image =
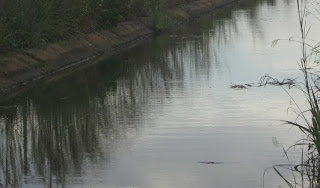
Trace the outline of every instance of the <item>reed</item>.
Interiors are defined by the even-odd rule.
[[[296,106],[294,110],[297,114],[297,117],[295,121],[283,121],[284,123],[297,128],[305,135],[305,137],[297,141],[298,142],[284,151],[289,164],[282,164],[273,166],[274,171],[284,180],[289,187],[306,187],[315,188],[320,186],[320,160],[319,156],[320,148],[320,112],[319,101],[320,85],[318,84],[320,80],[320,75],[313,69],[318,63],[318,57],[320,54],[320,43],[309,38],[308,36],[310,29],[307,23],[307,18],[308,14],[307,7],[307,0],[296,0],[298,13],[300,36],[298,39],[292,38],[288,40],[297,43],[301,46],[301,57],[299,61],[299,67],[302,73],[303,80],[302,83],[295,83],[289,86],[299,89],[304,95],[305,99],[307,102],[307,110],[303,109],[290,94],[288,90],[284,89]],[[299,164],[294,164],[289,160],[288,151],[297,146],[302,146],[301,159]],[[291,182],[278,170],[283,168],[291,170],[293,178],[293,182]],[[267,84],[271,80],[276,80],[268,76],[266,76],[261,79]],[[275,45],[280,41],[276,40],[272,43]]]

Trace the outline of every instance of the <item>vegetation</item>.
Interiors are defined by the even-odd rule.
[[[314,188],[319,187],[320,183],[320,108],[319,104],[320,84],[319,86],[320,77],[319,73],[314,69],[319,63],[320,47],[320,43],[307,37],[311,28],[307,24],[307,18],[310,13],[307,9],[307,0],[296,0],[297,4],[299,23],[299,27],[301,36],[297,39],[292,37],[288,40],[297,43],[301,46],[301,58],[299,62],[299,67],[302,71],[303,79],[302,83],[290,83],[290,87],[298,88],[304,95],[307,102],[307,109],[305,109],[300,105],[296,101],[290,94],[289,91],[286,90],[295,105],[294,112],[297,113],[297,119],[294,121],[285,121],[283,122],[301,130],[301,132],[305,134],[305,138],[300,139],[298,142],[287,150],[283,150],[289,163],[285,164],[275,165],[273,168],[278,175],[286,182],[289,187],[307,187]],[[297,146],[302,146],[302,150],[300,162],[297,164],[292,164],[287,153],[291,148],[295,148]],[[278,170],[282,168],[291,170],[293,178],[293,183]],[[268,84],[270,80],[277,81],[277,80],[268,76],[264,76],[262,79],[265,84]],[[279,40],[275,40],[273,45],[276,45]]]
[[[153,16],[156,25],[161,28],[167,27],[175,23],[168,12],[167,8],[177,4],[195,0],[23,0],[0,0],[0,54],[16,50],[44,45],[52,42],[67,39],[73,37],[78,37],[86,33],[114,26],[121,21],[130,19],[141,16]]]

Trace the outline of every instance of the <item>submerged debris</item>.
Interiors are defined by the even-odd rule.
[[[273,137],[272,140],[273,145],[276,147],[278,147],[280,143],[278,141],[276,137]]]

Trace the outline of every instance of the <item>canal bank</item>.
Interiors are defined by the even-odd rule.
[[[80,39],[74,39],[51,44],[43,48],[33,48],[12,56],[2,58],[0,64],[0,89],[2,93],[7,94],[14,89],[65,70],[70,69],[77,66],[86,64],[95,60],[102,56],[105,58],[138,45],[140,42],[145,40],[156,34],[165,31],[157,29],[154,25],[151,17],[141,17],[133,21],[122,22],[112,29],[105,30],[89,34]],[[196,18],[213,10],[227,6],[239,0],[221,0],[217,1],[207,0],[199,0],[173,9],[175,25],[183,23]]]

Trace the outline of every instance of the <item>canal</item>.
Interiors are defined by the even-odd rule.
[[[130,50],[69,74],[60,75],[42,81],[35,86],[3,102],[0,108],[0,187],[93,187],[138,188],[185,188],[189,187],[246,188],[262,187],[264,170],[274,165],[287,162],[283,152],[282,145],[287,148],[301,138],[301,132],[282,124],[280,120],[294,120],[296,115],[287,110],[293,103],[283,88],[275,86],[255,87],[240,90],[230,88],[231,84],[257,83],[263,75],[268,74],[279,79],[301,77],[297,63],[300,56],[299,45],[291,42],[279,42],[275,48],[271,46],[273,40],[299,36],[298,19],[295,1],[289,0],[244,0],[239,3],[179,26],[171,31],[160,35]],[[284,184],[279,176],[272,170],[268,170],[264,177],[265,187],[277,187]],[[303,97],[296,100],[303,102]],[[314,25],[313,30],[320,28]],[[215,162],[209,164],[199,162]]]

